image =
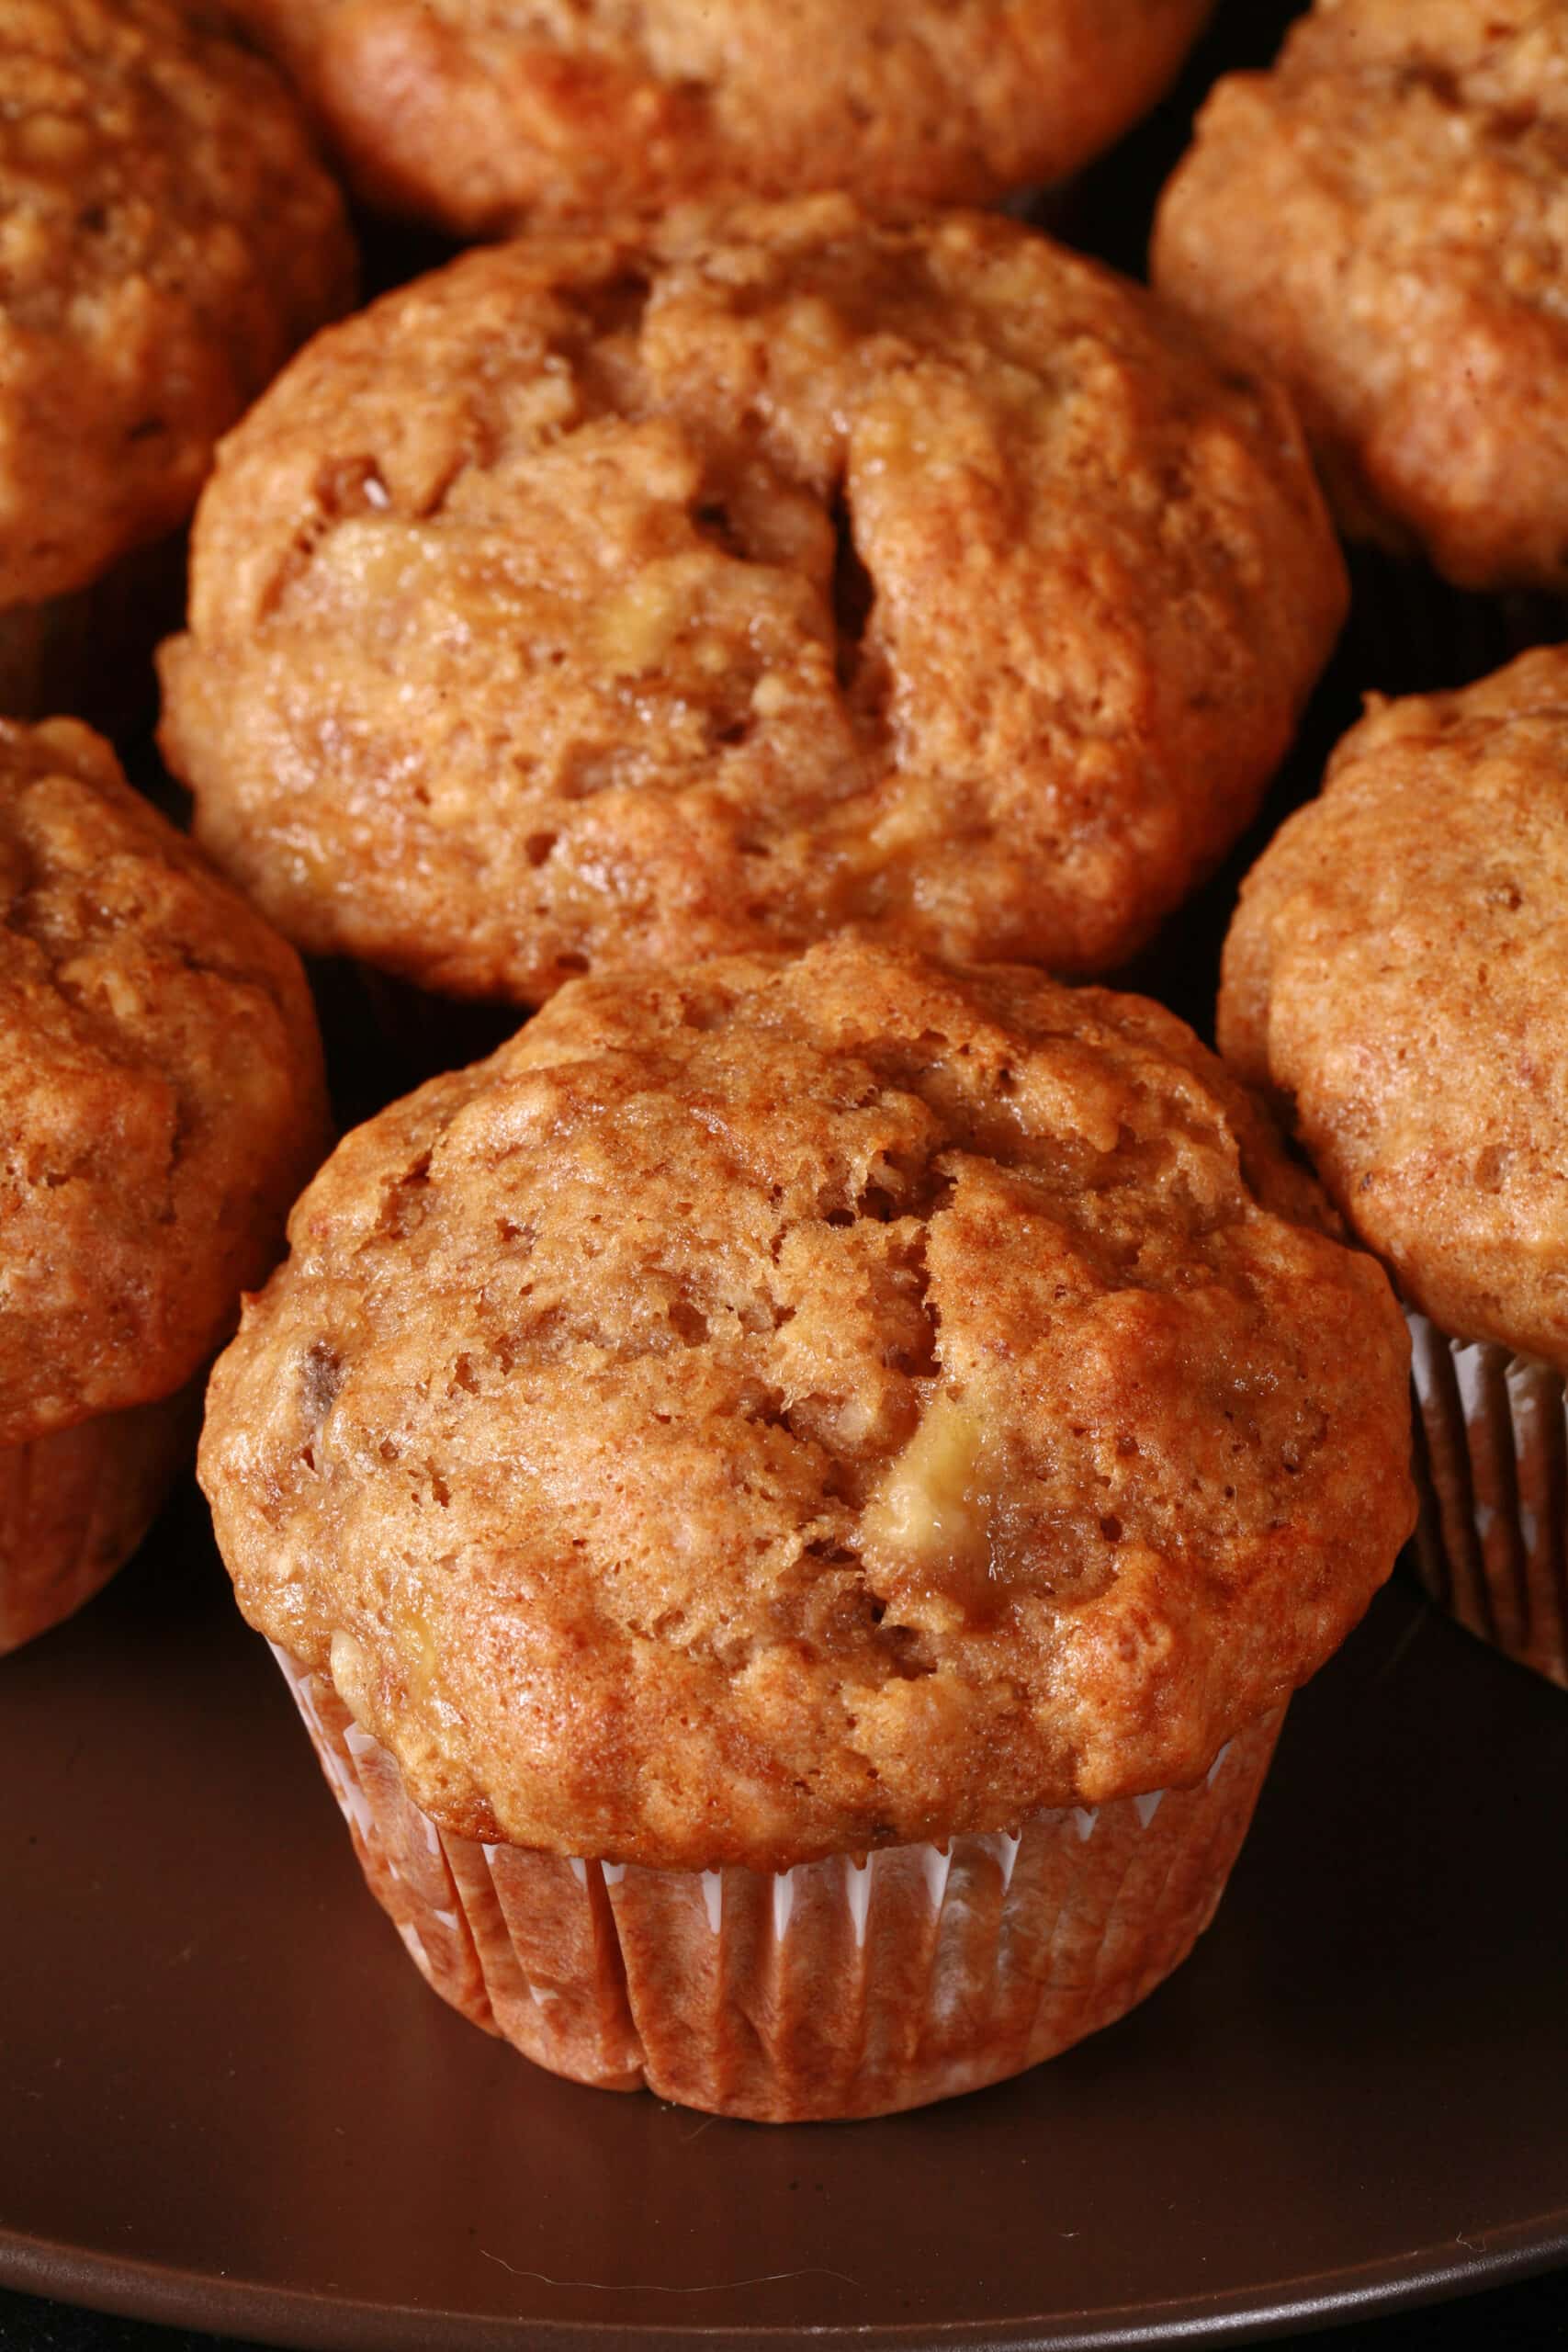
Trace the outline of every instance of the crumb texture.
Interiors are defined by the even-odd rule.
[[[585,968],[795,946],[851,922],[963,960],[1002,956],[1077,972],[1110,969],[1143,940],[1243,827],[1282,751],[1343,613],[1344,575],[1288,404],[1264,383],[1218,373],[1190,333],[1134,288],[1005,220],[967,214],[877,225],[840,198],[626,231],[533,238],[467,257],[315,340],[229,440],[196,526],[190,630],[164,651],[165,752],[197,794],[198,836],[299,944],[354,955],[448,993],[534,1001]]]
[[[1457,1339],[1495,1340],[1568,1373],[1568,649],[1535,650],[1466,690],[1377,704],[1337,749],[1321,798],[1289,820],[1248,878],[1226,947],[1219,1028],[1224,1051],[1244,1075],[1280,1097],[1347,1219],[1391,1267],[1404,1296]]]
[[[724,959],[637,981],[580,981],[485,1064],[436,1080],[347,1138],[295,1210],[292,1250],[214,1373],[200,1471],[247,1618],[306,1669],[323,1673],[444,1829],[559,1853],[685,1867],[780,1868],[815,1856],[1013,1826],[1035,1805],[1090,1803],[1199,1779],[1224,1738],[1280,1703],[1358,1619],[1411,1525],[1406,1336],[1382,1270],[1325,1230],[1332,1214],[1248,1098],[1179,1023],[1150,1003],[996,966],[956,973],[851,938],[786,959]]]
[[[238,14],[284,62],[324,126],[351,178],[369,200],[470,235],[494,233],[547,215],[661,209],[682,199],[786,195],[840,187],[866,198],[980,201],[1068,173],[1112,141],[1158,96],[1210,10],[1211,0],[239,0]]]
[[[1346,527],[1399,548],[1421,548],[1454,583],[1475,588],[1568,587],[1568,317],[1561,293],[1568,268],[1568,6],[1563,0],[1323,0],[1293,30],[1273,72],[1222,81],[1201,116],[1196,144],[1166,193],[1156,230],[1153,267],[1160,289],[1282,375],[1297,397]]]
[[[355,263],[340,198],[316,158],[299,108],[272,71],[195,9],[188,17],[157,0],[9,0],[0,18],[0,605],[46,600],[80,588],[129,549],[176,527],[192,509],[217,440],[303,339],[352,299]]]
[[[14,1448],[95,1416],[165,1397],[186,1384],[234,1325],[242,1285],[258,1283],[276,1259],[288,1206],[325,1148],[324,1088],[313,1012],[297,957],[124,782],[109,747],[82,726],[62,719],[33,728],[0,721],[0,1448]]]

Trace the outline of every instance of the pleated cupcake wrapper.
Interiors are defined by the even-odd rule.
[[[1452,1339],[1414,1309],[1406,1309],[1413,1347],[1416,1472],[1422,1501],[1416,1550],[1424,1580],[1434,1600],[1466,1627],[1515,1659],[1568,1688],[1568,1391],[1561,1375],[1495,1343]]]
[[[345,1130],[435,1075],[484,1058],[518,1030],[527,1017],[525,1007],[468,1002],[440,998],[411,982],[341,957],[310,960],[308,968],[330,1068],[334,1071],[334,1104]]]
[[[65,711],[86,719],[107,734],[128,733],[151,721],[158,699],[152,655],[158,639],[178,627],[183,607],[186,542],[182,533],[125,555],[95,582],[61,596],[0,609],[0,716],[39,720]]]
[[[1371,545],[1353,545],[1348,551],[1353,594],[1346,642],[1359,688],[1393,695],[1453,688],[1482,678],[1533,646],[1568,642],[1568,600],[1544,592],[1481,593],[1456,589],[1416,559],[1402,558]]]
[[[1247,1828],[1284,1711],[1248,1724],[1221,1752],[1200,1787],[1030,1815],[1016,1831],[826,1859],[775,1874],[735,1867],[702,1871],[649,1869],[483,1844],[440,1831],[406,1794],[396,1762],[348,1713],[331,1681],[277,1651],[371,1886],[429,1983],[458,2010],[552,2071],[605,2088],[638,2088],[705,2110],[770,2120],[875,2115],[948,2097],[1018,2073],[1122,2015],[1177,1967],[1212,1917]]]
[[[139,1545],[193,1444],[199,1411],[199,1382],[169,1399],[107,1414],[0,1453],[0,1655],[72,1615],[99,1590]]]

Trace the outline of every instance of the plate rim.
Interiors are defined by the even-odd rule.
[[[1180,2343],[1243,2343],[1383,2317],[1529,2279],[1568,2264],[1568,2205],[1493,2230],[1451,2256],[1438,2247],[1205,2297],[1108,2307],[1083,2325],[1084,2313],[1021,2317],[1004,2322],[769,2324],[719,2326],[484,2313],[372,2301],[192,2270],[43,2239],[0,2224],[0,2287],[119,2317],[241,2336],[289,2352],[491,2352],[518,2346],[520,2328],[538,2352],[580,2352],[584,2345],[646,2346],[652,2352],[746,2352],[748,2347],[853,2345],[876,2352],[1115,2352]]]

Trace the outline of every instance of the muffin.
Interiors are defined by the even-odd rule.
[[[127,785],[107,745],[76,722],[0,723],[0,1652],[58,1622],[92,1595],[133,1550],[196,1433],[196,1377],[234,1324],[242,1286],[259,1281],[277,1256],[287,1208],[326,1146],[323,1083],[312,1012],[296,956]]]
[[[369,1883],[438,1992],[558,2073],[767,2120],[884,2112],[1009,2075],[1121,2014],[1178,1964],[1213,1911],[1289,1697],[1359,1617],[1410,1526],[1406,1335],[1381,1270],[1328,1236],[1329,1210],[1247,1097],[1182,1024],[1150,1002],[997,965],[956,969],[848,935],[799,956],[733,958],[572,985],[488,1062],[438,1079],[347,1137],[295,1209],[287,1261],[214,1371],[199,1470],[243,1612],[276,1646],[349,1819]]]
[[[148,552],[187,519],[216,442],[300,342],[351,300],[354,259],[339,197],[315,158],[299,107],[270,69],[202,16],[148,0],[10,0],[0,28],[0,707],[18,716],[104,692],[118,649],[151,653],[147,600],[168,589],[178,615],[178,555]]]
[[[1394,551],[1420,554],[1458,588],[1490,591],[1568,589],[1568,328],[1559,293],[1568,260],[1568,188],[1562,160],[1568,119],[1568,4],[1538,0],[1321,0],[1293,28],[1273,71],[1223,80],[1201,114],[1195,144],[1164,195],[1154,238],[1153,272],[1161,291],[1282,377],[1296,398],[1344,529]]]
[[[1243,1076],[1280,1097],[1347,1221],[1386,1264],[1405,1304],[1414,1337],[1421,1561],[1433,1595],[1472,1630],[1552,1679],[1568,1684],[1568,1446],[1563,1392],[1568,1365],[1568,649],[1538,650],[1467,690],[1371,706],[1335,754],[1321,799],[1289,820],[1247,879],[1225,950],[1219,1023],[1221,1047]]]
[[[1252,813],[1342,617],[1343,572],[1287,402],[1265,382],[1215,370],[1198,341],[1135,288],[1002,217],[957,214],[877,224],[841,197],[634,229],[533,237],[467,256],[315,339],[226,442],[194,530],[190,629],[163,651],[164,753],[196,796],[198,837],[299,945],[380,967],[442,994],[536,1002],[584,969],[798,947],[849,922],[957,958],[1007,956],[1078,973],[1113,968],[1216,859]]]
[[[239,0],[238,15],[285,64],[327,132],[353,184],[368,201],[469,236],[502,233],[546,218],[628,210],[654,214],[683,200],[791,196],[840,187],[869,200],[984,201],[1068,173],[1112,141],[1159,96],[1210,11],[1211,0],[660,0],[630,11],[618,0],[510,12],[470,0]]]

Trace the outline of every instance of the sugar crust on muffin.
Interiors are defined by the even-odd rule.
[[[582,968],[796,945],[852,921],[942,952],[1105,971],[1144,941],[1250,817],[1343,616],[1343,572],[1288,404],[1269,384],[1216,371],[1201,343],[1134,288],[1004,219],[963,213],[882,224],[833,197],[634,229],[525,239],[465,258],[315,339],[226,443],[196,525],[190,631],[164,649],[165,752],[196,793],[197,835],[299,944],[359,956],[451,994],[536,1000]]]
[[[1359,1234],[1390,1264],[1402,1294],[1447,1332],[1495,1340],[1568,1373],[1568,648],[1531,651],[1493,676],[1460,691],[1380,703],[1337,748],[1321,797],[1290,820],[1247,878],[1226,945],[1219,1025],[1222,1048],[1241,1074],[1281,1098],[1326,1185]]]
[[[998,966],[955,973],[852,937],[788,959],[728,959],[634,980],[580,981],[486,1063],[434,1081],[346,1138],[294,1212],[291,1258],[247,1313],[211,1384],[200,1471],[243,1613],[306,1670],[328,1671],[361,1724],[395,1754],[411,1796],[446,1829],[548,1850],[683,1867],[781,1868],[818,1855],[1009,1826],[1037,1804],[1089,1804],[1200,1777],[1226,1736],[1282,1702],[1356,1622],[1411,1525],[1405,1331],[1380,1268],[1327,1236],[1327,1204],[1284,1155],[1265,1117],[1183,1025],[1152,1003]]]
[[[187,1382],[234,1325],[242,1285],[258,1281],[276,1260],[288,1207],[326,1145],[324,1081],[311,1002],[296,956],[128,785],[108,746],[74,721],[0,724],[0,1449],[21,1445],[85,1419],[166,1396]]]
[[[1345,526],[1401,549],[1419,546],[1451,582],[1472,588],[1568,585],[1568,325],[1560,294],[1568,263],[1568,5],[1557,0],[1323,0],[1294,27],[1274,70],[1222,80],[1201,114],[1195,144],[1164,196],[1154,243],[1154,277],[1163,292],[1282,375],[1297,399]]]
[[[287,65],[360,190],[373,201],[479,235],[553,214],[660,209],[681,199],[793,195],[840,186],[869,199],[983,200],[1068,173],[1110,142],[1159,96],[1210,10],[1212,0],[536,0],[521,9],[483,0],[238,0],[238,14]]]
[[[177,527],[192,508],[217,440],[303,338],[351,300],[355,266],[340,198],[316,157],[301,110],[272,70],[204,15],[146,0],[11,0],[0,18],[0,605],[41,602],[79,588],[131,548]]]

